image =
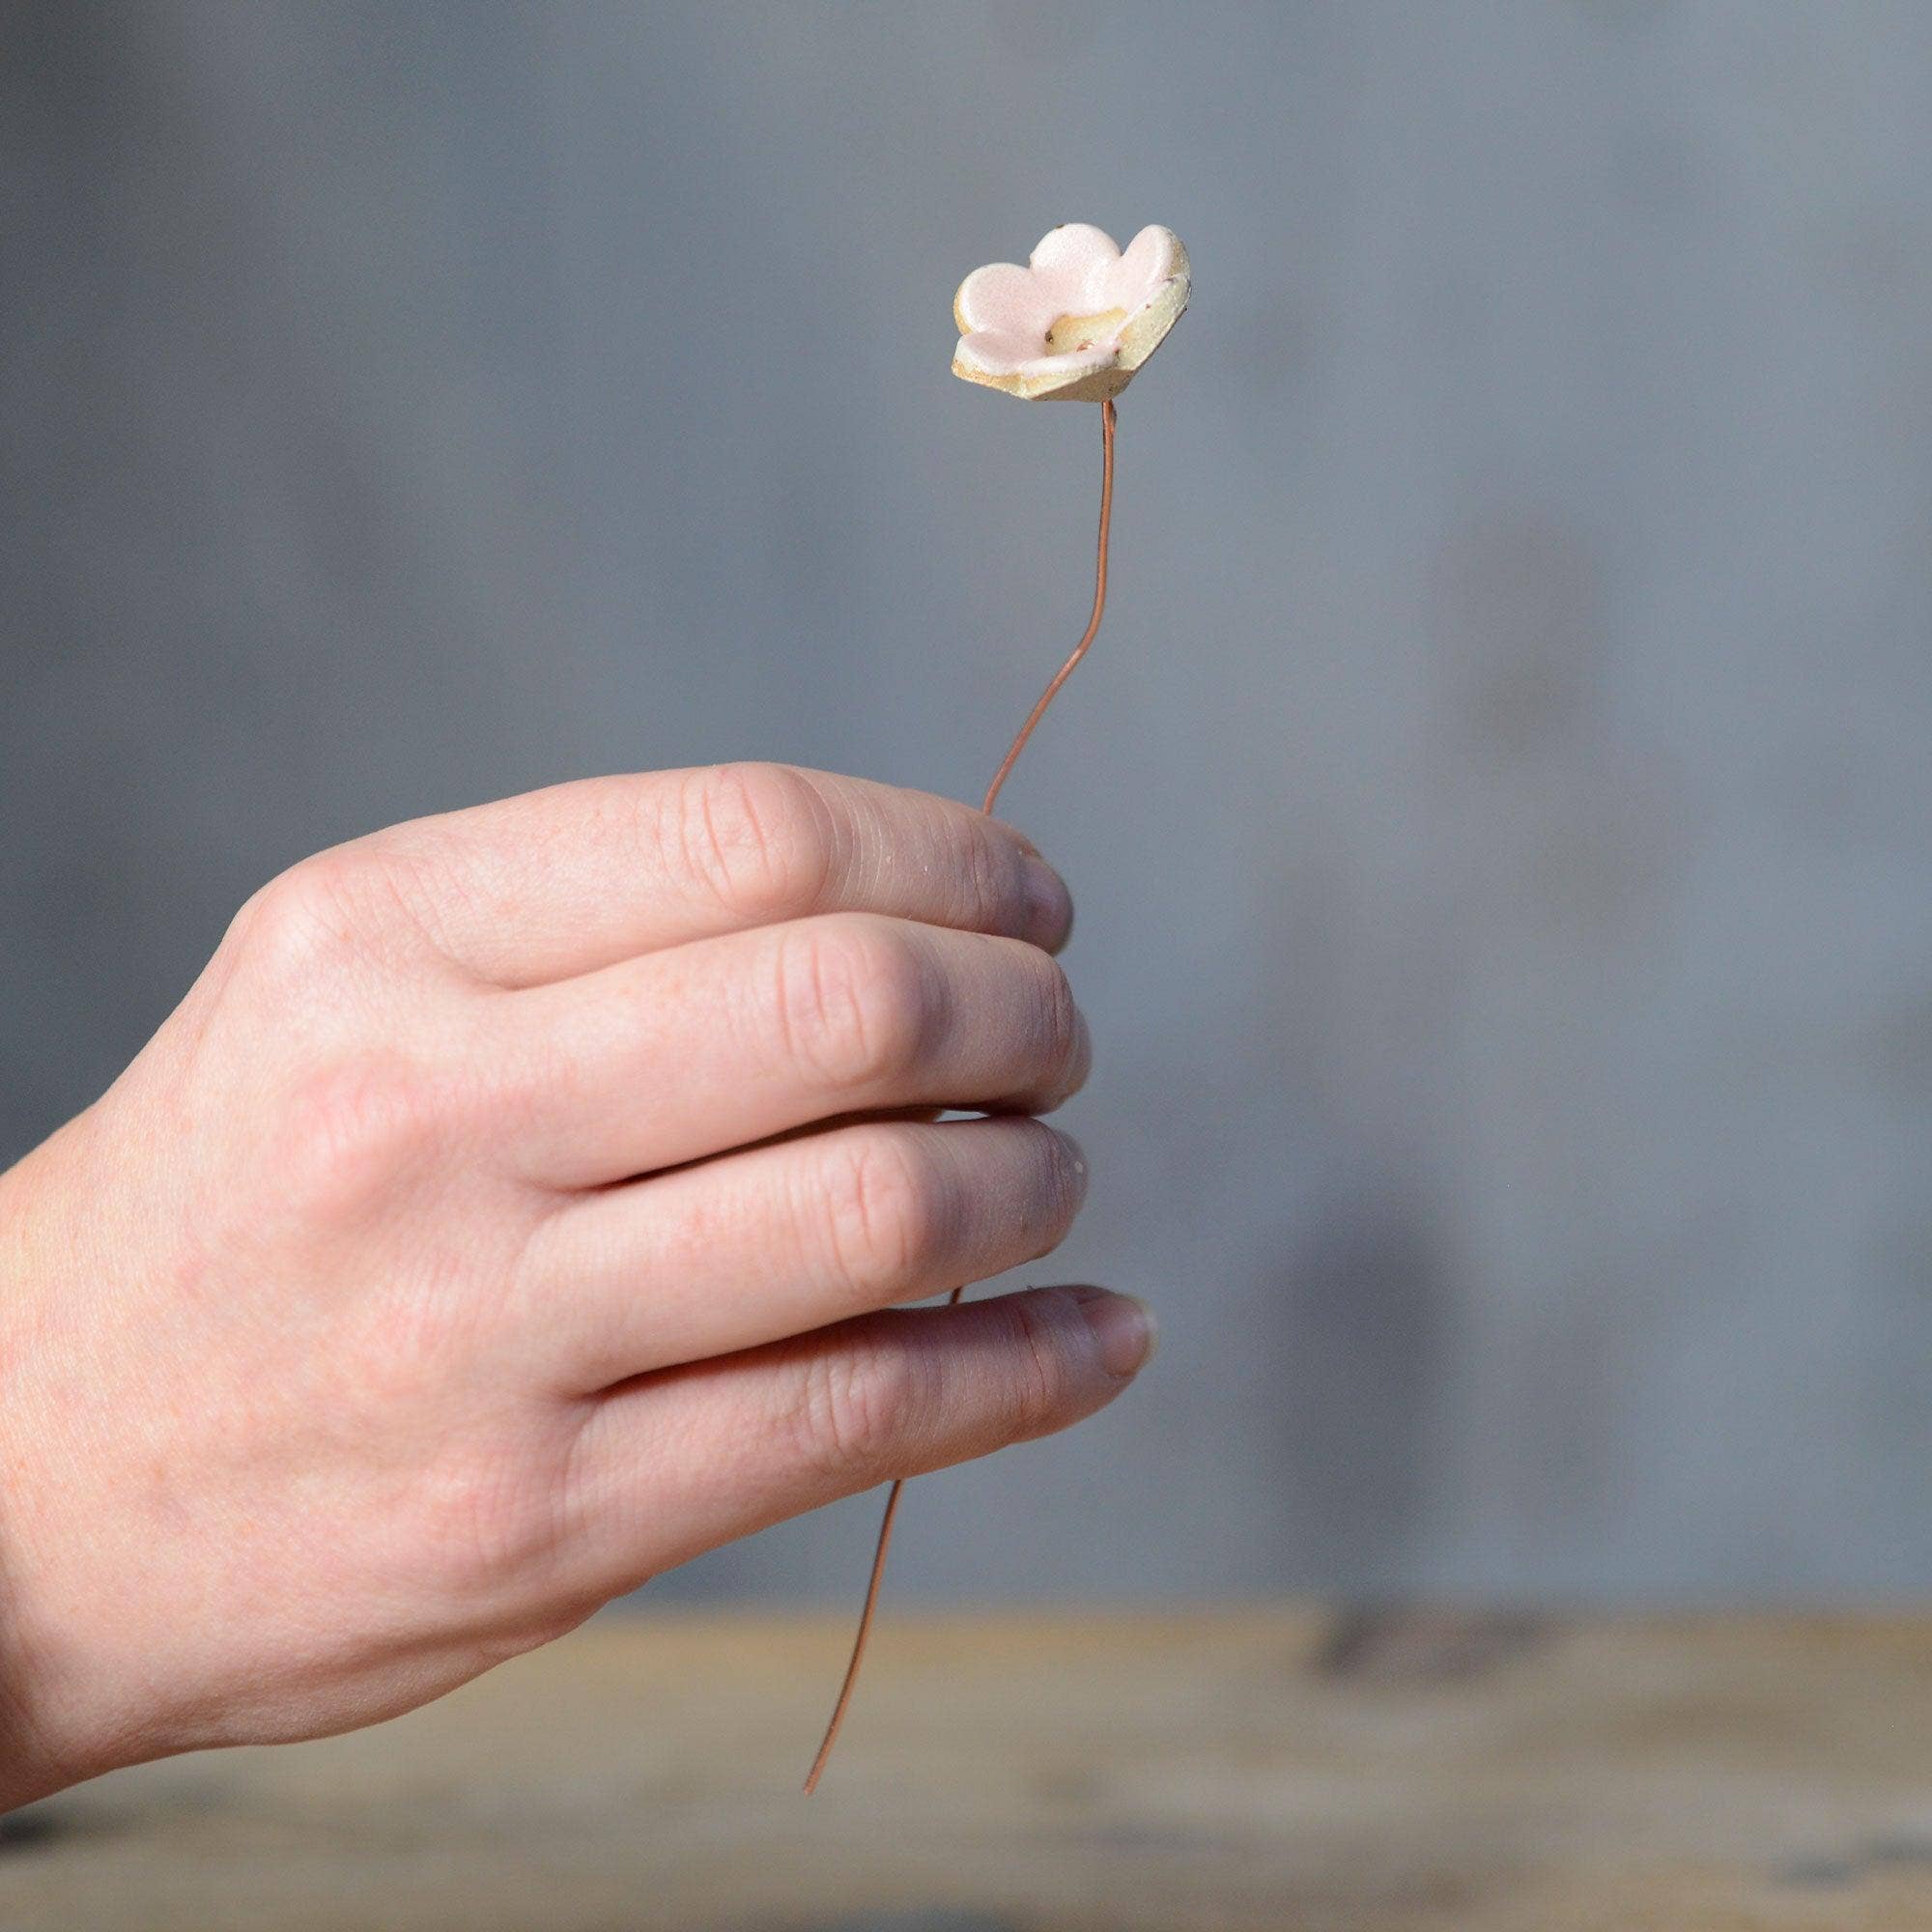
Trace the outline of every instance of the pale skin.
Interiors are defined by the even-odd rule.
[[[0,1804],[16,1804],[116,1767],[199,1747],[326,1736],[397,1715],[573,1628],[600,1605],[706,1549],[846,1494],[1066,1427],[1111,1401],[1146,1360],[1151,1332],[1138,1302],[1091,1288],[1039,1289],[944,1308],[896,1307],[1022,1264],[1058,1245],[1082,1203],[1086,1164],[1071,1141],[1039,1120],[1081,1086],[1089,1037],[1057,960],[1072,913],[1060,877],[1011,828],[948,800],[823,774],[748,765],[597,780],[394,828],[298,865],[248,902],[181,1007],[104,1096],[0,1180]]]

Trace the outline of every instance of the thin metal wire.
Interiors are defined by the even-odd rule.
[[[1102,403],[1102,476],[1098,529],[1094,600],[1086,630],[1023,724],[985,793],[981,810],[990,816],[1001,791],[1027,744],[1054,699],[1091,647],[1100,627],[1106,600],[1115,448],[1116,406],[1111,397]],[[906,1481],[902,1477],[892,1482],[879,1529],[864,1603],[845,1673],[827,1728],[803,1786],[807,1796],[815,1791],[846,1717],[873,1626],[893,1534]],[[963,1294],[963,1285],[950,1293],[947,1306],[957,1305]]]
[[[981,810],[990,816],[1005,783],[1045,712],[1090,648],[1100,627],[1106,600],[1117,407],[1111,397],[1102,403],[1102,448],[1103,456],[1094,599],[1087,628],[1075,647],[1045,689],[1017,734],[985,793]]]

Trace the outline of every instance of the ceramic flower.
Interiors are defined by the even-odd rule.
[[[977,269],[959,285],[953,314],[961,336],[952,365],[953,374],[1027,400],[1104,401],[1118,395],[1166,335],[1186,306],[1190,290],[1189,258],[1175,233],[1153,224],[1139,231],[1124,252],[1098,227],[1073,222],[1052,229],[1033,251],[1027,268],[1001,262]]]

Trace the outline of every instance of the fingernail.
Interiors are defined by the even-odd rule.
[[[1073,911],[1069,891],[1056,870],[1043,860],[1030,855],[1022,860],[1022,889],[1027,911],[1029,931],[1043,944],[1052,948],[1064,942],[1070,932]]]
[[[1154,1351],[1156,1333],[1154,1319],[1146,1305],[1133,1297],[1095,1288],[1078,1288],[1072,1291],[1094,1334],[1097,1360],[1109,1374],[1122,1378],[1132,1376],[1144,1367]]]

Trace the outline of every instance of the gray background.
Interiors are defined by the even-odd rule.
[[[739,6],[62,5],[6,9],[0,664],[0,1154],[15,1154],[98,1092],[167,1011],[251,888],[305,851],[393,819],[601,770],[769,754],[973,796],[1086,611],[1097,441],[1094,411],[1021,407],[948,377],[953,284],[1064,219],[1175,226],[1194,252],[1197,304],[1122,406],[1115,613],[1007,799],[1075,881],[1083,923],[1069,959],[1103,1054],[1070,1118],[1099,1173],[1087,1218],[1053,1272],[1144,1291],[1164,1316],[1164,1356],[1135,1396],[1081,1433],[919,1486],[896,1561],[899,1595],[1212,1594],[1283,1588],[1829,1597],[1932,1583],[1932,7],[1781,4]],[[717,1556],[659,1592],[854,1593],[874,1517],[868,1500]]]

